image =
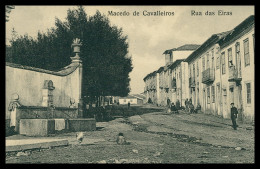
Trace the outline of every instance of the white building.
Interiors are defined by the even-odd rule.
[[[144,78],[145,84],[145,91],[147,99],[151,99],[154,104],[166,106],[168,98],[173,102],[180,101],[182,106],[184,106],[184,101],[191,98],[194,106],[201,105],[202,111],[208,114],[218,115],[226,118],[230,118],[230,104],[234,103],[239,112],[238,119],[248,122],[254,121],[255,103],[254,97],[255,67],[254,55],[255,45],[255,26],[254,15],[250,16],[232,30],[216,34],[214,34],[201,45],[185,45],[180,47],[165,51],[165,66],[160,67],[158,70],[149,74]]]
[[[213,35],[185,60],[189,65],[190,96],[194,105],[200,104],[204,113],[219,115],[225,118],[230,118],[230,104],[233,102],[239,111],[239,119],[246,121],[254,121],[254,40],[254,16],[250,16],[240,24],[233,29],[229,31]]]
[[[120,105],[125,105],[129,103],[132,105],[132,104],[137,105],[137,104],[140,105],[144,103],[145,97],[139,94],[140,95],[136,94],[132,94],[134,95],[129,95],[125,97],[120,97],[119,96],[118,101]]]
[[[167,99],[169,99],[173,102],[180,101],[182,105],[184,105],[184,101],[187,97],[188,83],[188,75],[187,77],[188,69],[188,64],[183,61],[194,51],[199,47],[199,45],[193,44],[188,44],[175,48],[166,51],[162,54],[165,54],[165,66],[160,67],[158,70],[153,72],[149,74],[144,78],[145,84],[145,89],[144,93],[146,93],[147,102],[151,100],[152,103],[163,106],[167,105]]]

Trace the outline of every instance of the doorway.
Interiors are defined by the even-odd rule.
[[[204,88],[203,91],[203,104],[204,114],[206,110],[206,92]]]
[[[228,110],[227,103],[227,93],[226,89],[223,89],[223,106],[222,111],[224,116],[227,117],[226,114],[227,116],[227,108]]]
[[[221,106],[221,97],[220,88],[220,84],[217,84],[216,100],[217,109],[217,113],[218,115],[222,115]]]

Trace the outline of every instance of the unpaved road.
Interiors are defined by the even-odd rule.
[[[97,122],[97,131],[91,132],[85,132],[85,138],[81,144],[78,144],[75,139],[75,133],[68,133],[57,135],[54,138],[65,138],[69,140],[71,146],[63,147],[56,147],[52,149],[47,149],[39,151],[33,151],[27,156],[17,156],[8,154],[6,157],[6,163],[254,163],[254,130],[249,130],[245,129],[250,125],[240,124],[237,131],[232,129],[230,120],[222,119],[214,116],[202,114],[187,114],[183,112],[179,114],[166,114],[162,112],[143,114],[142,116],[137,115],[127,118],[119,118],[109,122]],[[127,145],[118,145],[115,143],[116,137],[119,132],[123,132],[127,140],[131,144]],[[14,139],[21,136],[14,136],[6,139]],[[242,150],[236,150],[235,147],[240,147]]]

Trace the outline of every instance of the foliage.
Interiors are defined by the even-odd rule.
[[[55,28],[48,29],[46,33],[38,32],[37,38],[35,39],[26,35],[22,36],[18,36],[14,29],[13,32],[13,36],[10,42],[12,46],[7,49],[6,61],[51,70],[58,70],[71,63],[70,57],[73,55],[71,45],[74,38],[79,38],[82,42],[80,57],[81,57],[83,64],[83,96],[89,96],[93,98],[100,96],[106,96],[110,95],[119,96],[125,96],[130,92],[129,83],[130,81],[129,74],[132,70],[132,62],[131,57],[128,57],[128,49],[127,36],[124,36],[122,29],[115,26],[111,26],[109,19],[98,11],[92,16],[88,16],[82,6],[80,6],[76,9],[69,9],[67,12],[67,17],[65,21],[56,18],[55,23]]]

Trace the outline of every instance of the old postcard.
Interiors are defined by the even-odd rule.
[[[6,5],[6,55],[5,59],[6,85],[6,108],[5,112],[6,148],[6,163],[55,164],[59,163],[110,164],[127,164],[131,163],[146,164],[190,164],[207,163],[214,164],[255,163],[255,59],[255,6],[95,6],[40,6]]]

